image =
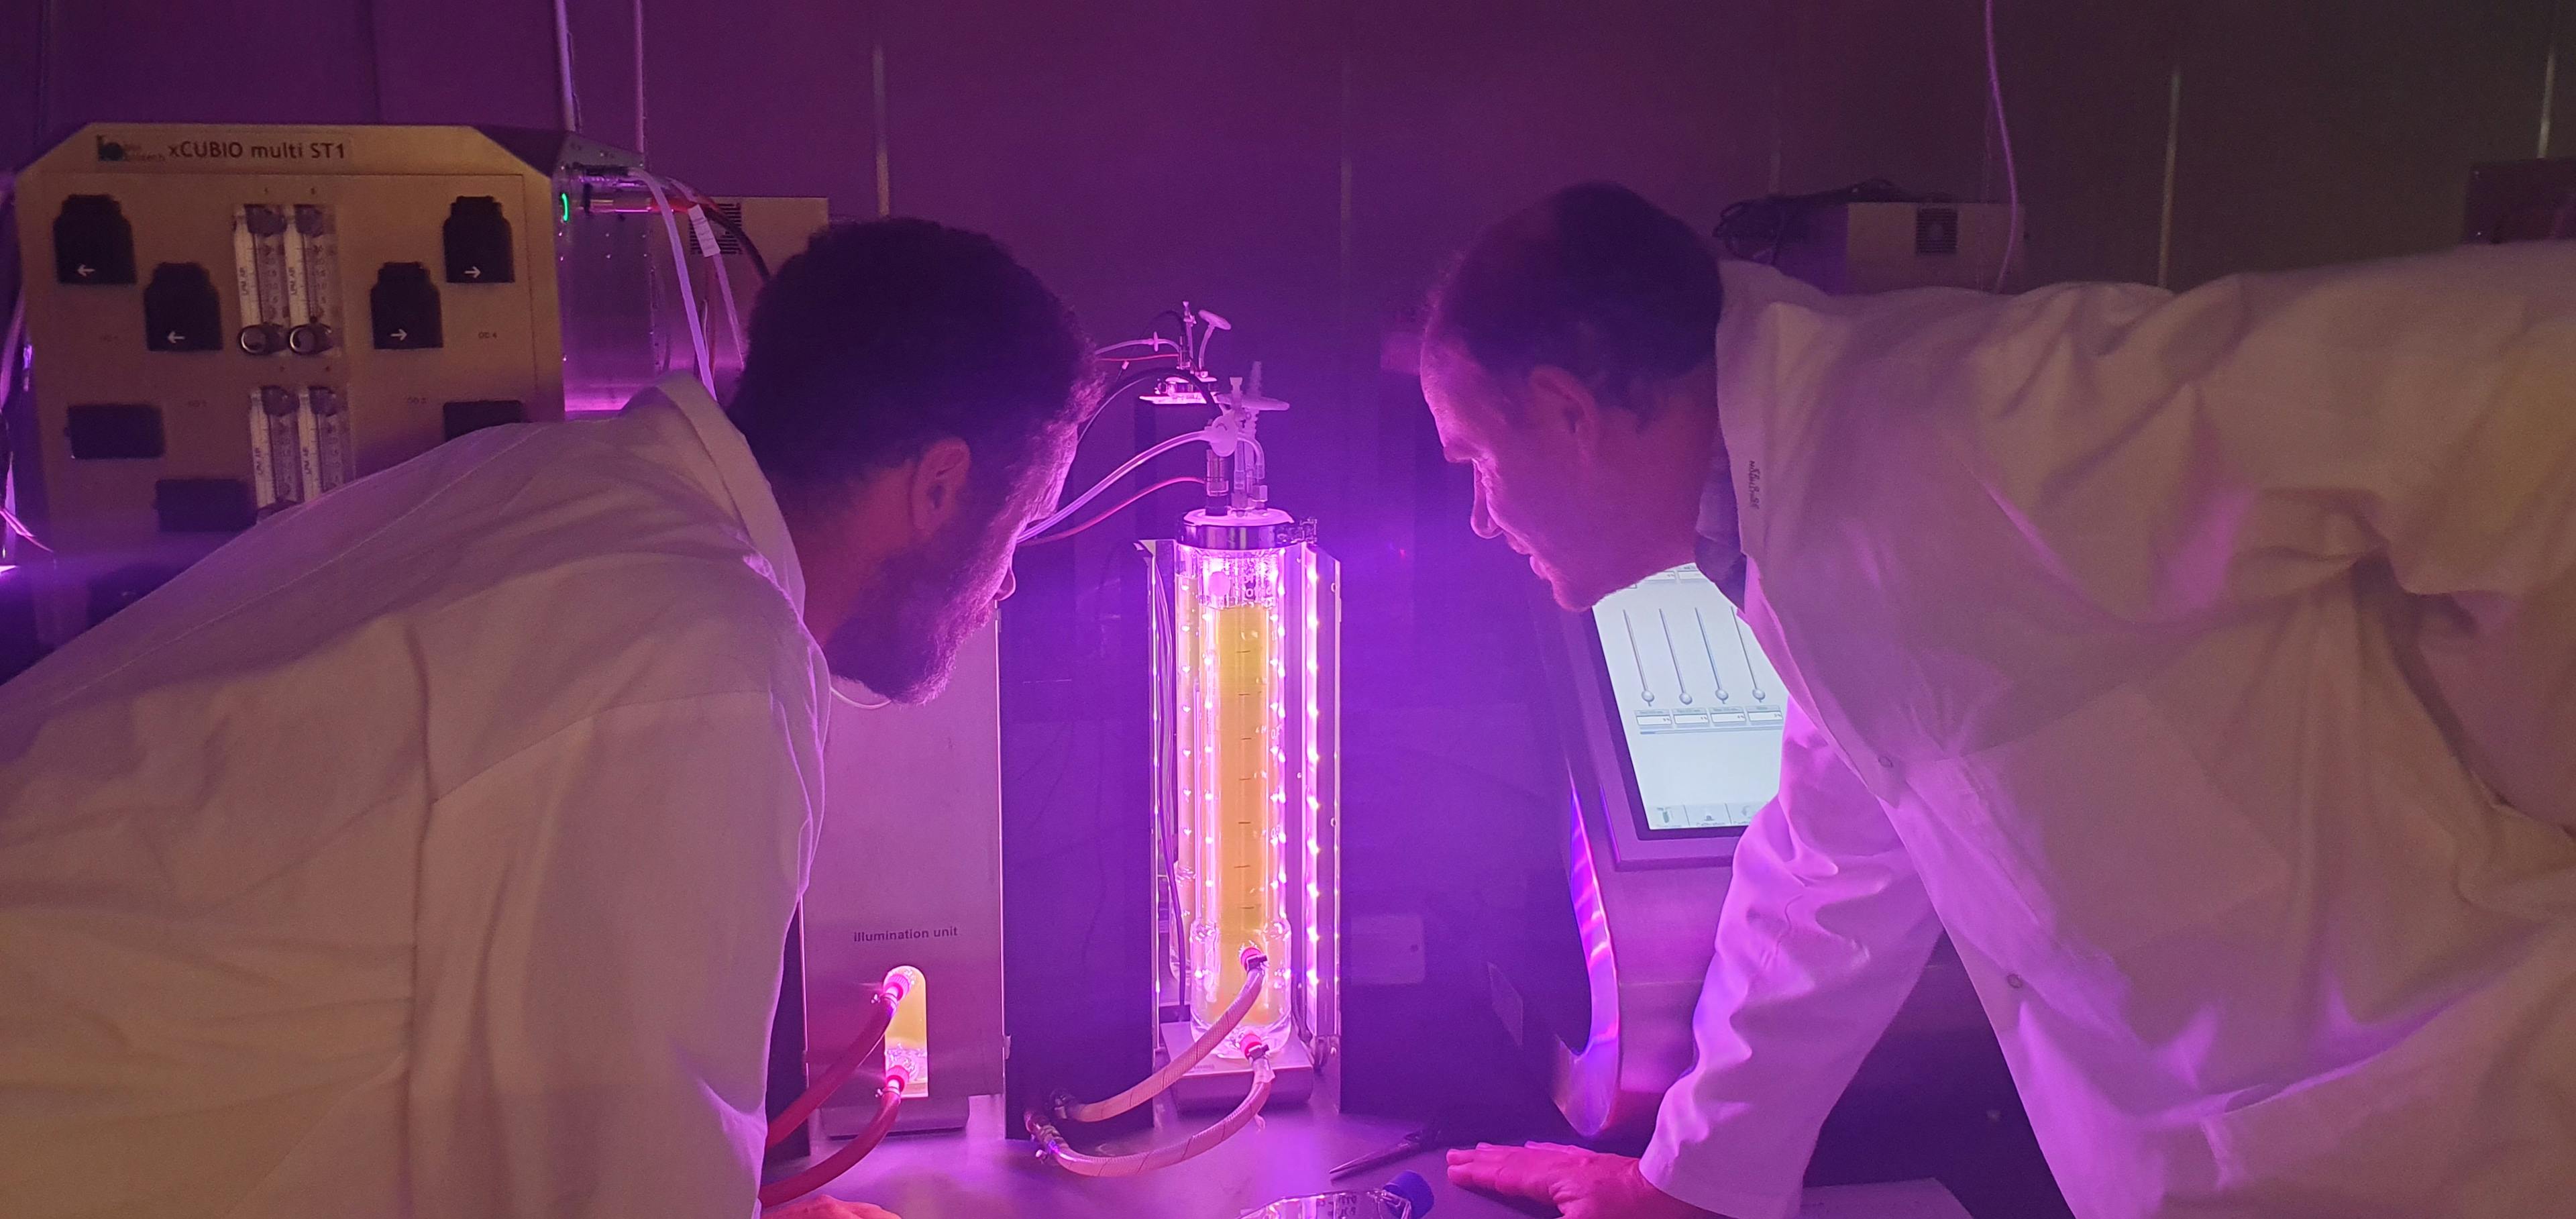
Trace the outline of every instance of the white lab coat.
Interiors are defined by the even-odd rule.
[[[1751,580],[1748,617],[1805,714],[1790,727],[1781,792],[1743,838],[1698,1019],[1699,1064],[1668,1094],[1645,1169],[1669,1193],[1741,1219],[1787,1216],[1819,1122],[1911,985],[1941,925],[1958,944],[2067,1199],[2081,1217],[2576,1216],[2576,768],[2576,243],[2554,243],[2223,280],[2178,296],[2141,286],[2067,285],[2007,299],[1943,290],[1831,299],[1757,265],[1729,265],[1716,359],[1723,431]]]
[[[741,436],[685,378],[646,393],[615,419],[482,431],[264,523],[0,689],[0,1212],[12,1216],[748,1216],[754,1212],[767,1036],[789,915],[802,885],[821,802],[819,728],[828,675],[800,620],[802,580],[783,520]]]

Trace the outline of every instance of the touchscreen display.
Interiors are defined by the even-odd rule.
[[[1780,679],[1734,606],[1696,568],[1682,567],[1658,574],[1599,602],[1593,614],[1647,833],[1700,833],[1744,826],[1778,791],[1785,705]]]

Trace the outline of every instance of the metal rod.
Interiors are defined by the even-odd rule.
[[[1668,654],[1676,679],[1680,702],[1685,705],[1691,705],[1693,700],[1681,671],[1677,650],[1670,628],[1668,615],[1662,607],[1658,607],[1657,613],[1667,646]]]
[[[874,114],[874,178],[878,216],[885,217],[892,216],[887,101],[888,92],[885,48],[881,33],[873,43],[871,56]]]
[[[1725,685],[1723,678],[1714,660],[1714,649],[1709,639],[1703,614],[1699,607],[1694,606],[1693,611],[1717,696],[1721,703],[1730,702],[1731,696]]]
[[[2173,246],[2180,103],[2182,84],[2182,71],[2178,62],[2170,73],[2165,149],[2164,153],[2156,282],[2159,287],[2169,287]]]
[[[1632,665],[1638,673],[1643,699],[1650,706],[1656,702],[1656,696],[1651,686],[1651,679],[1643,669],[1641,656],[1635,637],[1633,623],[1628,610],[1622,609],[1621,614],[1631,651]]]

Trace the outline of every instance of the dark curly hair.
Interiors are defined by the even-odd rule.
[[[941,438],[956,437],[969,445],[978,495],[1006,490],[1040,451],[1052,429],[1078,424],[1094,408],[1088,341],[1063,303],[989,236],[915,219],[833,223],[783,265],[757,298],[741,380],[726,410],[785,502],[825,495],[871,471],[901,464]]]

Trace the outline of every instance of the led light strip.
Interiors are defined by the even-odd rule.
[[[1285,645],[1288,639],[1281,616],[1287,583],[1278,569],[1288,552],[1271,550],[1263,558],[1270,653],[1270,693],[1267,729],[1270,744],[1272,832],[1268,846],[1273,864],[1272,901],[1284,915],[1290,891],[1286,873],[1288,853],[1286,831],[1287,813],[1285,735]],[[1282,969],[1274,982],[1283,1001],[1279,1007],[1283,1018],[1294,1011],[1287,999],[1289,969]],[[1289,945],[1278,945],[1284,956]]]
[[[1322,1034],[1320,979],[1322,910],[1320,877],[1321,859],[1321,808],[1319,782],[1321,776],[1318,641],[1319,627],[1319,556],[1311,543],[1298,547],[1305,575],[1304,618],[1301,647],[1304,665],[1303,688],[1305,700],[1304,741],[1305,765],[1301,776],[1305,802],[1303,824],[1306,852],[1306,912],[1307,946],[1304,980],[1310,1033]]]
[[[1198,910],[1196,843],[1199,753],[1194,747],[1198,725],[1190,660],[1199,645],[1199,616],[1191,610],[1201,605],[1193,566],[1176,546],[1168,560],[1172,585],[1172,648],[1169,659],[1173,726],[1181,746],[1175,772],[1176,796],[1170,815],[1180,841],[1172,853],[1172,892],[1180,908],[1173,912],[1172,941],[1182,946],[1170,955],[1175,979],[1191,980],[1185,940]]]
[[[1198,562],[1197,600],[1200,612],[1200,667],[1197,682],[1200,699],[1200,730],[1207,731],[1219,723],[1216,706],[1219,666],[1214,608],[1210,595],[1212,581],[1219,576],[1216,561],[1203,557]],[[1221,833],[1222,795],[1225,776],[1216,772],[1223,752],[1211,741],[1209,749],[1202,752],[1201,765],[1206,768],[1200,787],[1200,803],[1197,815],[1213,837]],[[1202,919],[1213,921],[1212,934],[1223,925],[1222,860],[1194,858]],[[1216,972],[1194,968],[1192,981],[1201,994],[1193,994],[1193,1002],[1214,1003],[1218,985]],[[1202,841],[1203,850],[1213,853],[1221,848],[1221,839],[1215,842]],[[1214,861],[1219,867],[1205,866]]]

